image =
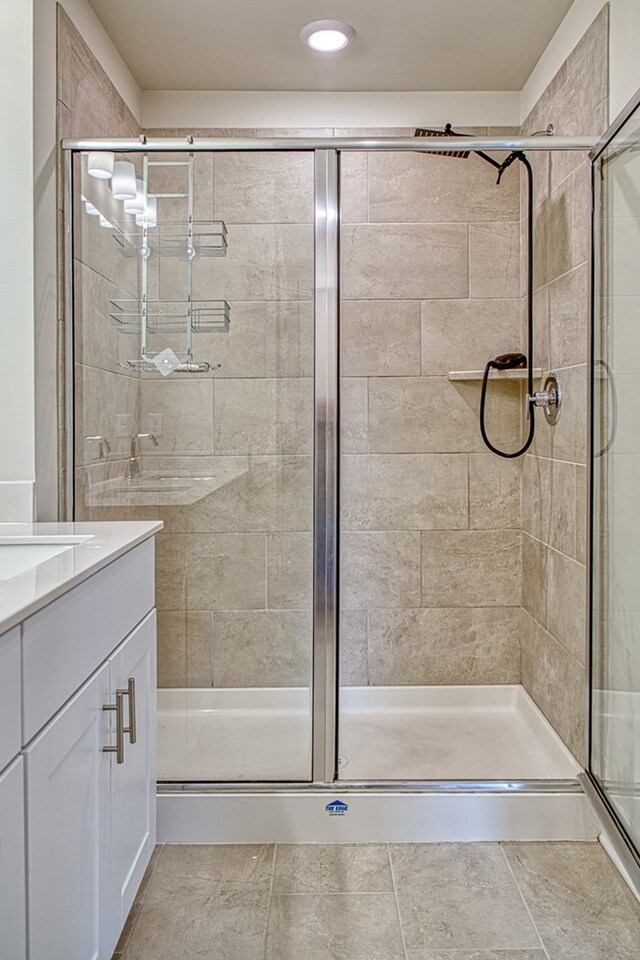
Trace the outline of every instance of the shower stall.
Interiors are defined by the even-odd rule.
[[[584,763],[581,741],[546,718],[544,698],[526,686],[527,637],[523,619],[521,459],[497,459],[483,444],[478,417],[483,370],[490,357],[527,349],[526,200],[516,163],[497,186],[494,173],[473,153],[463,162],[451,159],[430,139],[151,139],[65,142],[67,211],[67,316],[74,320],[67,346],[67,516],[74,520],[161,519],[165,527],[157,539],[159,810],[164,839],[256,839],[262,830],[290,839],[369,839],[393,833],[398,839],[595,836],[596,828],[576,779]],[[500,448],[517,450],[530,429],[523,415],[527,370],[512,368],[492,374],[486,409],[487,433]],[[487,130],[464,140],[464,149],[487,151],[501,160],[513,150],[533,155],[593,148],[593,138],[492,136]],[[89,172],[112,153],[129,200],[116,200],[107,180]],[[529,361],[538,391],[548,370],[534,345]]]

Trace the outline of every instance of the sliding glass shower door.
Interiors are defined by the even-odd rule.
[[[595,289],[593,369],[593,485],[592,611],[591,770],[613,812],[638,851],[640,848],[640,371],[640,98],[634,110],[594,163],[595,207]]]
[[[111,181],[90,175],[89,159],[98,166],[95,154],[74,154],[74,233],[73,237],[75,376],[75,520],[162,520],[165,528],[157,538],[159,729],[158,779],[168,781],[308,781],[312,774],[314,346],[314,152],[187,152],[115,154],[117,177]],[[137,199],[121,200],[124,196],[137,179]]]

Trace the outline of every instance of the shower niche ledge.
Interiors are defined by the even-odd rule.
[[[516,369],[498,370],[492,370],[490,376],[490,380],[506,380],[523,381],[527,379],[528,371],[526,368],[514,368]],[[482,381],[484,374],[484,369],[480,370],[448,371],[448,381]],[[534,368],[533,373],[534,380],[541,380],[543,373],[542,368]]]

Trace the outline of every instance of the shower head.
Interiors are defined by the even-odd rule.
[[[414,137],[431,137],[443,138],[455,136],[460,136],[452,128],[450,123],[447,123],[444,130],[437,130],[426,128],[415,128]],[[466,159],[470,156],[470,151],[456,150],[446,150],[428,151],[440,156],[454,157],[462,159]]]

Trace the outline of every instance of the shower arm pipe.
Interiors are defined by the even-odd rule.
[[[105,151],[130,153],[143,152],[217,151],[222,152],[283,150],[281,151],[328,149],[355,151],[387,151],[398,152],[443,153],[442,139],[420,139],[418,147],[415,137],[347,138],[343,137],[301,138],[196,138],[190,137],[150,138],[142,137],[135,139],[63,139],[62,144],[63,150],[80,151]],[[448,152],[459,146],[461,151],[535,151],[539,152],[558,151],[591,151],[596,145],[599,138],[595,136],[554,136],[527,137],[447,137],[446,148]]]

